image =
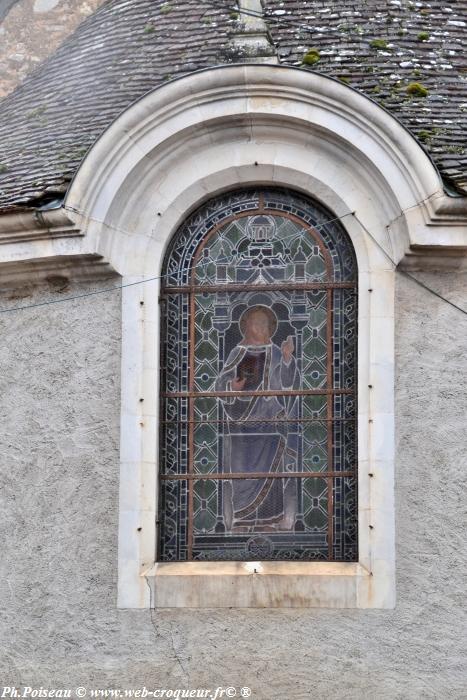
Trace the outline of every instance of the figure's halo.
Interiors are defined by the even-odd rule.
[[[277,329],[278,321],[277,317],[273,310],[266,306],[260,304],[247,308],[242,314],[239,320],[239,324],[240,328],[242,334],[245,335],[246,325],[248,318],[258,311],[264,313],[267,317],[269,321],[269,325],[270,337],[272,338],[275,333]]]

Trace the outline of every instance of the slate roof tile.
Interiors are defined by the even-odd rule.
[[[299,66],[308,48],[317,48],[321,58],[311,69],[340,79],[372,98],[396,117],[417,137],[432,157],[445,179],[460,190],[467,190],[467,64],[465,50],[467,30],[467,2],[459,0],[448,3],[437,0],[427,2],[404,0],[381,1],[331,0],[325,3],[320,0],[263,0],[269,30],[284,62]],[[429,90],[426,97],[411,96],[406,91],[409,83],[420,83]],[[375,39],[387,43],[381,49],[371,45]]]
[[[32,205],[64,193],[87,150],[121,111],[148,91],[179,75],[233,60],[228,44],[238,24],[232,17],[230,0],[108,0],[63,43],[61,48],[0,103],[0,211]],[[467,69],[463,50],[466,30],[467,2],[460,0],[448,4],[435,0],[428,2],[365,0],[263,0],[268,27],[283,63],[299,66],[306,49],[317,47],[321,60],[311,68],[344,81],[383,105],[420,139],[446,179],[459,189],[467,187]],[[428,97],[410,97],[405,90],[410,82],[421,82],[429,91]],[[385,41],[388,45],[378,49],[370,45],[375,38]],[[420,32],[429,33],[428,39],[419,39]]]

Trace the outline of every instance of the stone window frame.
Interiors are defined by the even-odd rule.
[[[382,108],[338,81],[298,69],[266,65],[232,65],[194,73],[158,88],[132,105],[109,127],[86,156],[59,211],[47,212],[32,223],[25,217],[3,221],[3,229],[11,232],[0,261],[16,268],[20,261],[28,261],[36,269],[109,266],[122,276],[122,340],[118,603],[119,608],[175,607],[315,607],[392,608],[395,603],[394,482],[394,265],[414,255],[429,255],[433,249],[449,252],[465,246],[465,210],[448,200],[434,166],[414,138]],[[358,374],[359,562],[207,562],[155,563],[157,510],[158,370],[159,337],[158,280],[167,243],[187,215],[208,198],[226,190],[254,184],[279,185],[310,195],[340,216],[354,246],[359,268]]]

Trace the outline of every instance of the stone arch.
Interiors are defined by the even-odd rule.
[[[126,110],[97,141],[82,164],[67,194],[64,206],[84,235],[80,243],[80,253],[101,255],[123,278],[123,301],[120,535],[119,539],[119,606],[130,607],[177,605],[317,605],[363,607],[391,607],[394,603],[393,416],[394,326],[394,267],[417,237],[425,234],[437,200],[444,197],[435,167],[415,140],[396,120],[370,100],[337,81],[309,72],[277,66],[236,65],[194,73],[153,91]],[[292,587],[284,576],[283,598],[256,600],[247,567],[239,571],[197,571],[197,584],[186,587],[186,573],[168,564],[155,564],[158,391],[158,279],[168,241],[188,214],[205,201],[223,191],[252,184],[283,186],[313,196],[340,218],[353,243],[359,267],[359,369],[359,562],[341,570],[319,570],[320,563],[308,564]],[[226,597],[225,577],[238,576],[236,597]],[[377,523],[377,537],[371,535],[368,523]],[[278,574],[266,566],[261,569],[266,576]]]

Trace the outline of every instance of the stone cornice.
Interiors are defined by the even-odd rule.
[[[48,281],[58,288],[62,282],[64,283],[70,280],[89,281],[102,279],[112,276],[114,272],[109,264],[100,255],[82,254],[73,255],[58,255],[33,259],[16,261],[4,263],[0,266],[0,290],[26,284],[37,284]]]
[[[83,235],[76,227],[63,207],[45,210],[41,208],[24,210],[5,214],[0,217],[0,244],[18,243],[56,238],[74,237]]]
[[[95,256],[120,274],[154,274],[149,269],[157,247],[196,203],[211,192],[245,183],[268,182],[297,188],[319,198],[339,215],[354,211],[381,248],[386,248],[396,265],[404,259],[420,261],[443,257],[447,265],[467,252],[467,198],[447,196],[434,165],[417,142],[401,124],[378,105],[338,81],[311,72],[280,66],[247,64],[227,66],[195,73],[160,87],[136,102],[113,122],[88,153],[70,187],[62,207],[21,211],[0,216],[0,273],[13,277],[13,270],[4,266],[25,261],[26,267],[41,260],[77,260]],[[192,153],[198,153],[196,164],[188,165]],[[67,275],[73,272],[67,263]]]
[[[445,225],[460,226],[467,225],[467,197],[454,197],[443,194],[439,194],[427,200],[427,225]]]

